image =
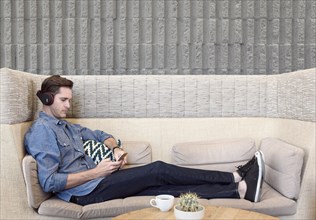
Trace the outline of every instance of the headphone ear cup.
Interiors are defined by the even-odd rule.
[[[51,93],[45,92],[47,93],[43,93],[39,90],[36,94],[41,101],[44,105],[48,105],[48,106],[53,104],[54,100],[54,95]]]

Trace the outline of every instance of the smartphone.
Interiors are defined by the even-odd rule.
[[[118,161],[122,161],[126,156],[128,153],[126,153],[122,154],[119,158]]]
[[[125,153],[121,155],[117,161],[121,161],[125,158],[128,153]],[[113,173],[114,173],[120,170],[120,166],[116,171],[112,172]]]

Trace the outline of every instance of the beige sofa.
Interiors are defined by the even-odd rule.
[[[222,199],[200,200],[204,204],[221,205],[257,211],[268,214],[278,216],[282,219],[315,219],[316,202],[315,197],[315,103],[316,68],[286,74],[266,76],[194,76],[66,76],[75,82],[72,106],[69,115],[69,120],[91,128],[104,130],[123,140],[129,155],[128,160],[129,166],[136,166],[157,160],[161,160],[185,166],[209,169],[216,169],[232,171],[236,165],[241,164],[248,160],[256,149],[260,148],[265,153],[266,173],[261,202],[257,203],[236,199]],[[149,206],[149,200],[153,197],[133,197],[114,200],[92,205],[82,206],[61,201],[52,195],[42,192],[37,182],[36,163],[32,157],[25,155],[23,144],[23,136],[36,116],[41,106],[35,95],[42,81],[46,76],[38,75],[2,68],[0,72],[1,136],[1,212],[0,219],[50,219],[73,218],[109,218],[125,212]]]

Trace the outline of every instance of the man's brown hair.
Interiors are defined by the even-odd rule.
[[[60,87],[67,87],[71,89],[72,89],[73,85],[73,82],[70,80],[60,76],[61,75],[54,75],[49,77],[44,80],[41,86],[41,93],[50,93],[54,94],[54,95],[58,93]]]

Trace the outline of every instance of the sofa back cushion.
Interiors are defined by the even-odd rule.
[[[297,199],[300,191],[301,177],[302,165],[303,167],[304,152],[303,150],[295,146],[276,138],[266,138],[261,141],[260,150],[264,153],[265,161],[265,181],[275,189],[285,196],[291,199]]]
[[[44,192],[41,187],[38,179],[37,168],[37,164],[35,159],[30,155],[26,155],[22,161],[22,166],[27,192],[27,196],[28,202],[30,207],[37,209],[41,204],[41,203],[50,198],[54,194]],[[132,167],[141,165],[149,163],[152,161],[151,147],[149,143],[145,142],[135,141],[127,141],[123,143],[125,151],[128,152],[128,163],[126,167]]]
[[[179,143],[174,145],[172,149],[172,158],[174,163],[179,165],[188,166],[192,166],[198,168],[209,169],[213,169],[225,171],[232,171],[236,169],[235,166],[242,164],[246,161],[253,157],[253,156],[256,151],[256,147],[255,142],[252,138],[241,138],[239,139],[225,139],[205,141],[193,142]]]
[[[74,82],[73,95],[73,101],[68,116],[74,118],[123,118],[128,117],[146,118],[159,117],[170,118],[186,117],[184,118],[201,117],[279,117],[312,121],[316,121],[315,96],[315,68],[288,73],[269,75],[157,75],[102,75],[66,75]],[[35,95],[37,90],[41,87],[41,82],[48,76],[28,73],[1,67],[0,98],[2,106],[0,113],[0,122],[13,124],[34,119],[35,114],[41,107],[40,101]],[[18,97],[20,102],[11,102]],[[300,102],[304,97],[304,105]]]

